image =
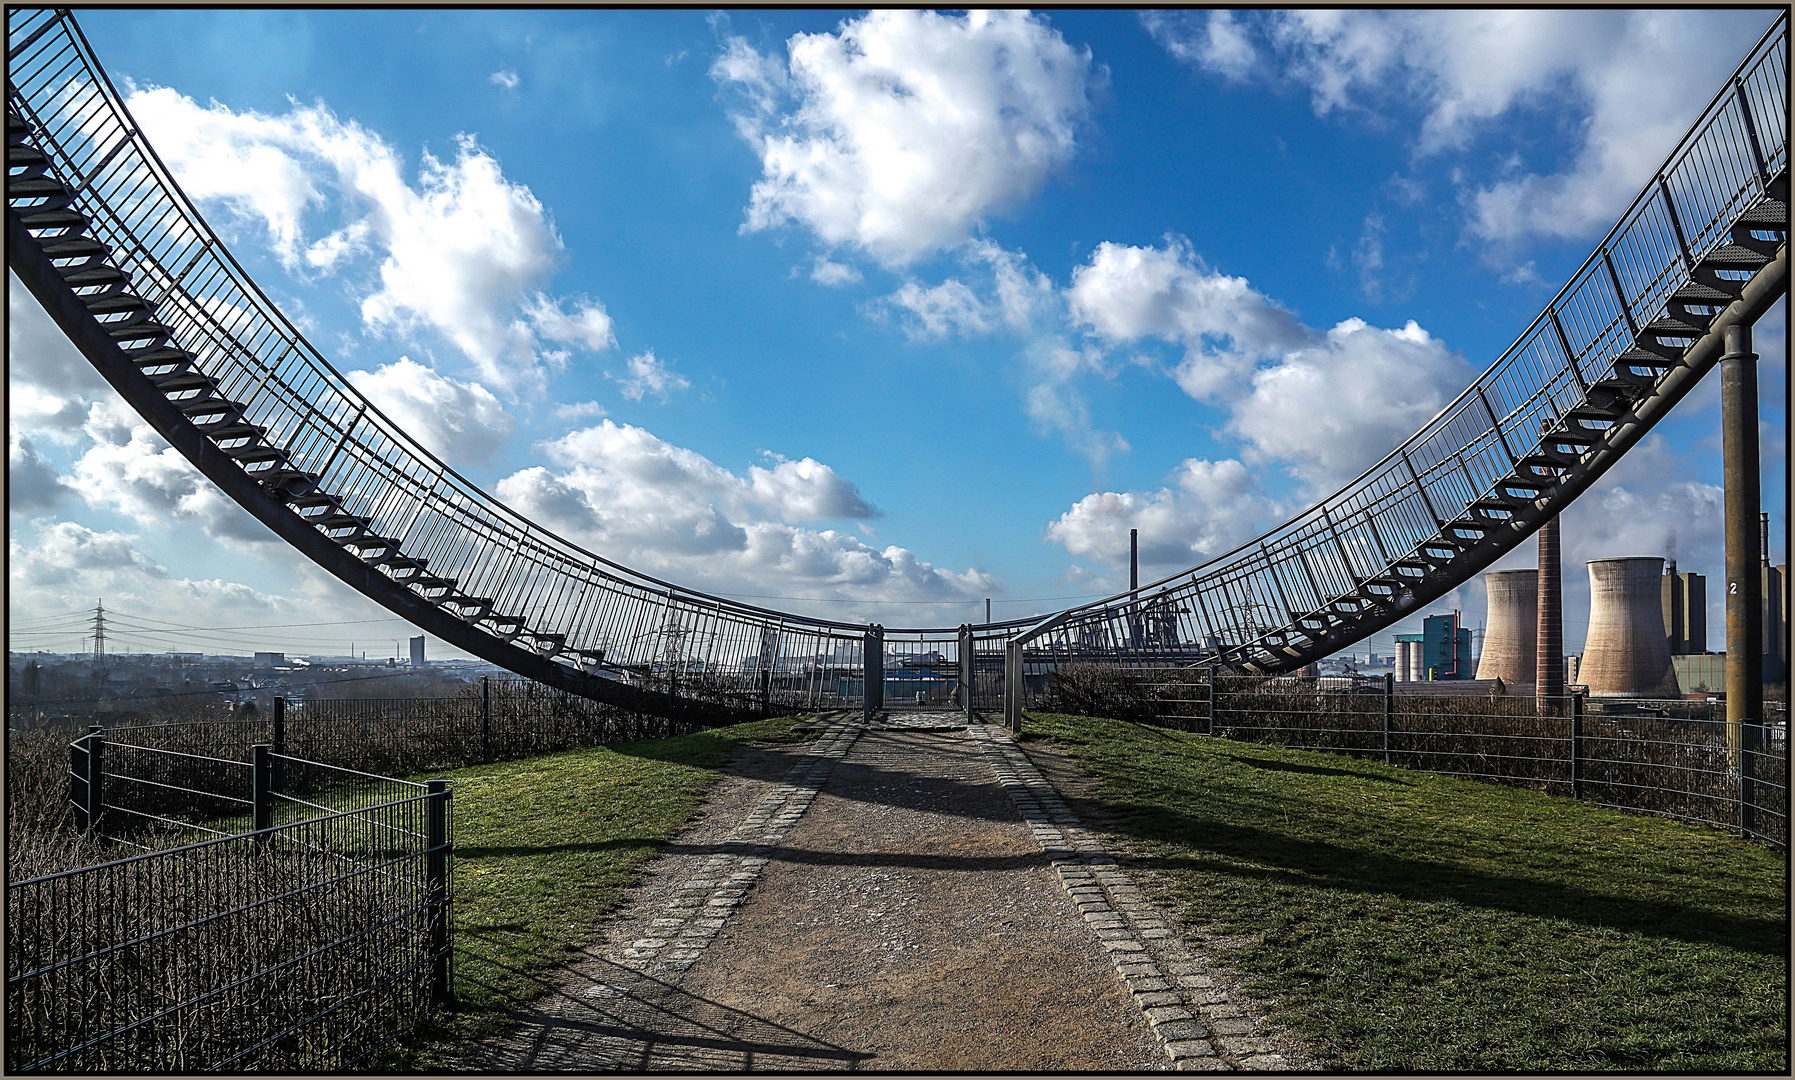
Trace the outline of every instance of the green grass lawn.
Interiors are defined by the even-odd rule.
[[[600,921],[619,907],[627,889],[639,881],[645,866],[691,817],[733,750],[744,742],[795,742],[787,717],[685,735],[471,767],[439,774],[453,782],[455,860],[453,877],[456,1005],[400,1048],[370,1064],[374,1070],[436,1071],[452,1067],[470,1042],[497,1029],[509,1009],[534,998],[547,988],[547,976],[572,953],[601,937]]]
[[[1274,1019],[1338,1065],[1360,1070],[1469,1071],[1667,1070],[1789,1072],[1788,864],[1782,852],[1708,828],[1608,810],[1523,790],[1422,774],[1344,756],[1286,750],[1114,721],[1030,713],[1025,738],[1050,738],[1100,782],[1094,791],[1191,929],[1233,939],[1225,955],[1252,993],[1273,1003]]]

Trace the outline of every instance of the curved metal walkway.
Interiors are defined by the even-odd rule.
[[[989,697],[997,668],[1019,689],[1022,660],[1218,661],[1243,672],[1287,672],[1385,628],[1478,574],[1584,492],[1682,398],[1720,357],[1726,326],[1753,323],[1788,287],[1787,15],[1767,32],[1580,270],[1511,347],[1433,420],[1352,483],[1266,534],[1207,563],[1131,592],[1036,620],[900,631],[778,612],[680,588],[590,553],[517,514],[451,470],[377,410],[301,336],[233,259],[147,143],[67,10],[19,10],[7,24],[7,262],[80,351],[168,442],[277,535],[365,595],[446,642],[524,675],[587,696],[652,713],[883,704],[886,650],[907,650],[914,673],[948,669],[966,704]]]

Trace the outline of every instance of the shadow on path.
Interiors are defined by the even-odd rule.
[[[502,1072],[611,1071],[841,1071],[854,1069],[874,1055],[853,1051],[683,990],[663,980],[590,955],[573,965],[559,986],[512,1017],[520,1027],[517,1037],[494,1045],[477,1067]]]

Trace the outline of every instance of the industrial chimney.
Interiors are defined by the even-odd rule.
[[[1665,560],[1655,556],[1594,560],[1588,563],[1590,582],[1590,622],[1578,678],[1593,696],[1649,698],[1679,697],[1663,622],[1661,580]]]
[[[1509,685],[1530,685],[1536,679],[1538,575],[1538,569],[1517,569],[1484,574],[1488,600],[1487,629],[1476,675],[1479,680],[1501,679]]]

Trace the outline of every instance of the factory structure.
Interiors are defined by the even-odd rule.
[[[1423,620],[1423,633],[1396,636],[1396,677],[1398,682],[1451,681],[1469,680],[1474,677],[1473,636],[1471,630],[1460,625],[1460,613],[1456,610],[1448,614],[1429,616]]]
[[[1708,649],[1708,585],[1704,574],[1678,571],[1675,560],[1656,557],[1622,557],[1589,561],[1590,609],[1584,652],[1559,659],[1565,684],[1597,698],[1657,699],[1724,695],[1727,684],[1727,653]],[[1544,634],[1542,571],[1530,568],[1487,572],[1484,576],[1488,605],[1481,651],[1472,658],[1472,632],[1460,625],[1460,612],[1430,616],[1423,620],[1423,633],[1396,636],[1395,679],[1403,683],[1472,681],[1489,686],[1533,687],[1546,666],[1540,643]],[[1763,680],[1766,685],[1787,684],[1789,669],[1789,602],[1787,565],[1769,563],[1767,514],[1761,528],[1760,573],[1762,582]]]

